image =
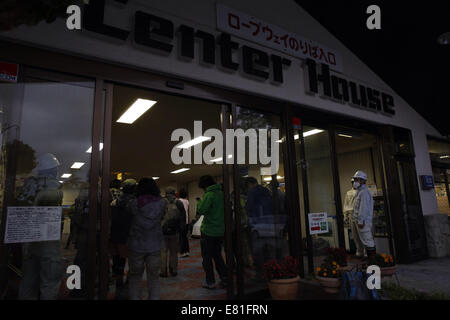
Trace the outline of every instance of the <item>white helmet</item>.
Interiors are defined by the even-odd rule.
[[[354,175],[352,178],[354,179],[355,178],[359,178],[364,180],[367,181],[367,177],[366,173],[365,173],[362,171],[358,170]]]
[[[60,164],[58,160],[54,155],[50,153],[46,153],[38,157],[36,169],[39,171],[51,169],[56,167],[60,166]]]

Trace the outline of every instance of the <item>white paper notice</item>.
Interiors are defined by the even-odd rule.
[[[328,223],[327,213],[310,213],[308,214],[309,222],[310,235],[316,234],[327,233],[329,232]]]
[[[19,243],[44,241],[60,240],[61,234],[61,227],[62,207],[8,207],[5,237],[4,243]]]

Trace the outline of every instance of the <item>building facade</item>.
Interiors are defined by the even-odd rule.
[[[438,185],[448,193],[448,168],[430,160],[429,141],[437,137],[444,144],[449,142],[347,48],[293,1],[268,1],[202,0],[189,2],[171,1],[92,1],[82,9],[82,30],[69,30],[64,19],[32,26],[23,26],[0,34],[0,60],[15,70],[0,86],[2,114],[2,273],[7,275],[7,265],[20,267],[20,235],[6,237],[9,231],[6,224],[11,207],[17,206],[17,198],[39,155],[50,151],[59,159],[64,196],[62,207],[65,216],[70,216],[72,205],[86,212],[85,232],[78,238],[76,260],[81,263],[88,297],[95,297],[94,278],[99,277],[99,297],[106,298],[109,266],[108,249],[110,180],[156,176],[162,189],[167,186],[188,189],[190,218],[194,220],[196,198],[203,196],[196,183],[202,174],[210,174],[222,183],[225,195],[225,253],[230,271],[236,261],[237,282],[228,284],[227,297],[243,296],[265,286],[262,280],[252,282],[247,279],[247,269],[258,269],[269,259],[290,255],[300,258],[303,275],[314,271],[327,247],[340,247],[355,251],[347,220],[345,200],[353,173],[360,169],[368,173],[368,185],[374,197],[374,233],[378,251],[392,254],[401,262],[406,263],[445,254],[448,229],[434,227],[445,212],[438,206],[437,191],[424,182],[440,168],[447,169]],[[264,165],[216,161],[194,165],[169,163],[172,129],[185,128],[192,131],[195,121],[203,121],[203,129],[216,128],[226,136],[226,129],[279,129],[280,165],[276,174],[267,173]],[[241,179],[251,177],[272,190],[272,210],[265,221],[250,222],[246,205],[238,206],[247,194]],[[132,130],[117,123],[120,113],[137,98],[157,101],[150,119],[137,121]],[[313,213],[326,213],[327,232],[315,234],[311,218]],[[67,238],[71,232],[68,217],[60,232]],[[191,171],[175,176],[171,172],[184,167]],[[77,170],[72,164],[77,161],[84,164]],[[224,149],[221,157],[232,151]]]

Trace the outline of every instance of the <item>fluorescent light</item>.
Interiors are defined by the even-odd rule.
[[[86,163],[82,162],[74,162],[72,166],[71,165],[71,169],[79,169]]]
[[[294,135],[294,140],[298,140],[300,138],[299,134],[295,134],[297,135]]]
[[[272,179],[271,175],[270,177],[267,177],[262,180],[266,181],[271,181]],[[285,178],[281,176],[277,176],[277,180],[283,179]]]
[[[61,178],[69,178],[73,175],[72,174],[66,173],[62,175]]]
[[[151,177],[155,180],[161,179],[160,178],[160,177]]]
[[[139,98],[128,108],[116,122],[121,123],[132,124],[155,104],[158,102],[156,101],[148,100]]]
[[[183,168],[176,170],[169,173],[175,174],[190,170],[189,168]]]
[[[352,138],[352,136],[343,134],[338,134],[339,136],[348,138]]]
[[[92,153],[92,146],[85,152],[88,153]],[[100,143],[99,146],[99,147],[100,152],[103,148],[103,143]]]
[[[211,162],[219,162],[223,160],[222,156],[221,158],[220,156],[219,158],[216,158],[209,161]],[[234,157],[230,154],[229,156],[228,154],[228,159],[230,159]]]
[[[65,182],[63,181],[59,181],[59,183],[63,184]]]
[[[450,158],[450,156],[448,155],[444,155],[446,156],[440,156],[440,159],[445,159]]]
[[[325,130],[314,129],[303,133],[303,137],[307,137],[313,135],[323,132]]]
[[[189,141],[178,146],[176,147],[182,149],[187,149],[197,144],[201,143],[205,141],[211,140],[211,137],[200,136],[198,137],[193,139]]]

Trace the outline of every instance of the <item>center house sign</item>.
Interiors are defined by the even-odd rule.
[[[270,78],[271,82],[275,84],[283,83],[283,70],[291,65],[291,60],[275,54],[269,54],[261,50],[233,41],[228,33],[222,33],[217,36],[207,32],[182,24],[175,29],[174,23],[165,18],[141,11],[136,11],[134,19],[134,43],[139,46],[148,48],[161,53],[170,54],[174,48],[174,39],[176,34],[179,39],[179,53],[182,58],[192,60],[195,55],[195,43],[198,39],[201,43],[201,62],[210,65],[217,65],[222,68],[231,71],[237,71],[242,62],[242,71],[247,75],[259,80],[264,81]],[[329,65],[321,63],[321,73],[317,73],[316,60],[306,59],[308,82],[307,93],[318,93],[318,81],[322,84],[323,97],[327,97],[342,102],[391,115],[395,114],[393,97],[388,94],[354,83],[330,74]],[[126,41],[130,35],[130,31],[104,24],[105,0],[91,0],[84,7],[83,29],[123,41]],[[239,57],[240,61],[234,61],[233,56],[241,49],[242,53]],[[216,50],[218,48],[220,61],[216,62]],[[121,0],[121,4],[128,1]]]

